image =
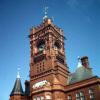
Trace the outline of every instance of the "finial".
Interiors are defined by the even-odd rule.
[[[48,17],[48,7],[45,7],[44,10],[44,14],[45,14],[43,18],[43,20],[47,19]]]
[[[17,78],[20,78],[20,71],[19,73],[20,69],[19,67],[17,70]]]
[[[78,63],[77,68],[82,67],[81,60],[79,59],[81,59],[78,55]]]
[[[80,61],[80,56],[77,57],[78,61]]]

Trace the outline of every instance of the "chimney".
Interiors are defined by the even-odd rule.
[[[89,68],[89,63],[88,58],[89,57],[85,56],[81,58],[81,62],[82,64],[85,68]]]
[[[30,94],[30,85],[29,81],[26,80],[25,83],[25,94],[28,95]]]

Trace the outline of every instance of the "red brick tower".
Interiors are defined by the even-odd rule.
[[[34,94],[40,90],[38,89],[46,84],[48,84],[53,87],[56,83],[58,84],[59,82],[60,88],[58,85],[58,89],[64,90],[61,87],[66,85],[67,80],[68,76],[69,73],[67,64],[66,63],[65,53],[64,46],[64,40],[63,31],[59,28],[53,24],[51,19],[45,18],[42,23],[38,26],[31,29],[30,36],[30,46],[31,50],[30,63],[30,94],[32,97],[33,99],[33,95],[35,96]],[[54,92],[54,94],[49,93],[53,96],[50,97],[54,99],[52,100],[56,100],[56,96],[55,98],[56,92]],[[43,96],[44,98],[44,92],[40,95]],[[39,96],[41,96],[37,93],[37,94],[36,97]],[[36,91],[35,93],[36,88],[38,91]],[[55,82],[56,81],[58,82]]]
[[[100,100],[100,78],[96,76],[93,75],[91,68],[89,64],[88,57],[86,56],[83,57],[78,59],[78,64],[75,72],[74,73],[70,73],[68,68],[65,56],[64,41],[64,35],[62,30],[55,25],[53,24],[52,20],[47,17],[47,12],[45,12],[45,17],[44,15],[43,21],[40,25],[31,29],[29,37],[30,39],[30,79],[29,81],[25,81],[25,91],[23,92],[19,73],[18,73],[14,87],[10,95],[10,100]]]

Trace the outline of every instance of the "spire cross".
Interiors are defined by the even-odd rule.
[[[17,78],[20,78],[20,68],[17,68]]]

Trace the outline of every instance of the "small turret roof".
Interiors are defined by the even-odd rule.
[[[15,95],[24,95],[23,89],[21,83],[20,76],[19,72],[18,72],[16,80],[14,86],[10,95],[10,96]]]

